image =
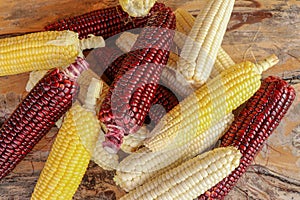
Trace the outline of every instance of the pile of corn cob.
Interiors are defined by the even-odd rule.
[[[255,64],[249,61],[236,64],[222,48],[221,44],[235,1],[231,0],[210,0],[196,18],[180,8],[174,12],[164,4],[153,1],[120,0],[120,6],[111,7],[56,22],[47,26],[46,31],[0,40],[0,76],[9,75],[32,71],[27,87],[29,93],[0,129],[0,178],[5,177],[30,151],[39,140],[62,118],[61,126],[46,163],[33,192],[32,199],[72,199],[91,159],[101,167],[108,170],[116,170],[115,182],[129,193],[121,199],[222,199],[232,188],[239,178],[247,169],[266,140],[278,125],[295,98],[295,90],[278,77],[271,77],[261,80],[261,73],[278,63],[278,59],[274,54]],[[102,40],[123,32],[112,47],[107,47]],[[244,107],[235,118],[231,112],[245,103]],[[136,35],[130,32],[124,32],[134,28],[141,28]],[[82,50],[97,48],[84,57]],[[121,151],[126,152],[126,157],[119,157]],[[218,140],[222,141],[219,147],[215,146]],[[177,52],[171,48],[175,45]]]

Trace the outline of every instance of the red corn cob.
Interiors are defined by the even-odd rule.
[[[117,49],[106,47],[102,47],[104,48],[97,49],[92,52],[94,59],[98,60],[97,69],[97,73],[106,76],[102,77],[106,82],[106,83],[110,85],[117,75],[121,65],[127,54],[123,54],[122,52]],[[149,113],[149,115],[154,124],[157,124],[160,119],[164,116],[166,112],[168,112],[179,103],[178,98],[174,94],[174,93],[164,86],[159,84],[156,93],[152,102],[151,103],[152,106]],[[160,105],[162,106],[153,106],[156,104]]]
[[[170,8],[162,8],[158,13],[150,18],[146,27],[141,32],[136,42],[132,48],[135,51],[130,51],[123,61],[117,74],[103,103],[99,114],[99,118],[107,130],[106,136],[106,140],[103,144],[106,149],[115,152],[120,148],[124,135],[136,132],[142,125],[149,111],[153,99],[156,92],[161,72],[167,61],[171,44],[175,32],[169,29],[175,29],[175,18],[174,14]]]
[[[80,58],[77,58],[76,62],[72,64],[66,69],[62,71],[58,69],[55,69],[45,75],[34,87],[5,122],[0,131],[0,179],[6,176],[9,172],[13,170],[18,163],[28,154],[37,143],[53,126],[58,119],[71,107],[74,95],[76,94],[78,86],[76,80],[82,71],[88,68],[87,62]]]
[[[238,180],[246,170],[262,147],[267,138],[269,137],[276,128],[287,111],[295,98],[295,90],[282,79],[274,77],[268,77],[263,82],[260,88],[251,99],[250,98],[241,112],[221,140],[221,147],[232,146],[236,147],[241,151],[242,155],[239,166],[228,176],[208,191],[201,195],[198,199],[223,199],[234,186]]]
[[[78,33],[80,39],[87,38],[90,33],[97,36],[101,36],[105,39],[124,31],[136,28],[139,28],[144,26],[149,18],[165,5],[161,3],[156,3],[152,8],[147,16],[143,17],[131,17],[124,11],[122,9],[120,5],[90,12],[82,15],[76,16],[61,20],[57,22],[50,24],[44,28],[47,30],[71,30]]]

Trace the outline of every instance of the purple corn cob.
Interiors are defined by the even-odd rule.
[[[8,119],[5,121],[0,131],[0,180],[4,177],[15,168],[15,167],[32,149],[38,142],[54,125],[57,120],[71,107],[73,99],[77,92],[78,86],[76,81],[81,72],[88,68],[88,63],[81,58],[77,58],[76,62],[72,64],[66,69],[62,71],[59,69],[55,69],[46,74],[34,87],[21,103],[18,106]]]
[[[232,146],[236,147],[241,151],[242,155],[239,166],[227,177],[225,178],[212,188],[201,195],[198,199],[223,199],[234,186],[238,180],[247,169],[254,159],[255,157],[262,147],[264,143],[276,128],[291,105],[296,96],[294,88],[290,86],[284,81],[279,78],[273,77],[268,77],[263,82],[259,90],[255,93],[253,97],[247,101],[246,105],[233,123],[229,129],[221,139],[221,147]]]
[[[60,20],[57,22],[50,24],[45,27],[45,30],[59,30],[57,31],[66,30],[70,30],[79,33],[79,39],[87,38],[90,33],[97,36],[101,36],[105,39],[124,31],[145,26],[150,16],[154,15],[157,11],[164,7],[164,4],[160,3],[156,3],[151,9],[148,15],[144,17],[131,17],[124,11],[122,9],[120,5],[94,11],[81,15],[72,17],[65,19]]]
[[[175,18],[174,14],[170,8],[162,8],[158,13],[150,18],[146,26],[141,32],[131,51],[127,55],[122,62],[118,72],[103,103],[99,113],[99,119],[106,128],[106,140],[103,145],[108,151],[115,152],[120,148],[124,135],[130,134],[136,132],[142,125],[149,111],[158,86],[160,75],[163,68],[167,62],[174,34],[175,24]]]

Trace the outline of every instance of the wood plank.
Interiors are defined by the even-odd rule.
[[[279,1],[263,0],[237,0],[235,6],[228,29],[224,38],[223,46],[237,63],[244,60],[259,60],[273,53],[279,56],[280,63],[263,74],[263,76],[275,75],[292,79],[300,75],[300,1],[296,0]],[[235,188],[225,199],[300,199],[300,100],[299,95],[279,127],[271,137],[248,171]],[[116,0],[106,0],[100,1],[92,0],[74,1],[68,0],[52,1],[40,0],[36,1],[30,0],[21,0],[17,2],[8,0],[2,0],[0,6],[0,38],[15,34],[39,31],[47,24],[61,18],[82,14],[89,11],[118,4]],[[0,181],[0,199],[29,199],[35,184],[46,160],[57,130],[53,128],[51,132],[44,137],[33,150],[18,166],[10,175]],[[74,198],[75,199],[118,199],[125,193],[120,188],[116,187],[112,179],[114,172],[105,171],[91,162],[84,178]],[[9,115],[25,94],[24,89],[29,74],[23,74],[14,76],[0,77],[0,121]],[[187,0],[167,0],[166,3],[174,9],[181,6],[197,16],[206,1]],[[298,94],[300,94],[300,84],[294,84]],[[296,79],[291,83],[300,83]]]

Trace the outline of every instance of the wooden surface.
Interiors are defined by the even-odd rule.
[[[279,0],[275,1],[267,0],[262,1],[248,0],[246,1],[236,1],[234,11],[226,34],[223,42],[223,46],[233,58],[237,62],[247,59],[253,61],[261,59],[272,53],[277,54],[281,61],[277,66],[267,71],[263,76],[276,75],[288,79],[295,79],[291,81],[298,93],[296,100],[281,124],[269,140],[251,167],[235,188],[226,199],[264,199],[268,200],[283,199],[300,199],[300,94],[300,81],[294,78],[300,75],[300,0],[294,0],[287,1]],[[54,1],[41,0],[37,1],[31,0],[21,0],[17,1],[1,0],[0,9],[0,37],[42,30],[45,25],[57,19],[83,13],[100,8],[118,4],[112,0],[90,0],[76,1],[66,0]],[[18,166],[10,175],[0,181],[0,199],[29,199],[39,175],[46,160],[57,130],[54,128],[33,150]],[[112,180],[113,172],[106,172],[91,162],[88,170],[76,194],[74,199],[118,199],[124,192],[119,188],[115,186]],[[6,118],[25,94],[24,88],[29,74],[24,74],[0,78],[0,122]],[[205,1],[193,1],[171,0],[165,2],[173,8],[184,7],[196,16]]]

